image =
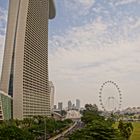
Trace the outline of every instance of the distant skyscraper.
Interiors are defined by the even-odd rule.
[[[53,109],[57,109],[57,105],[54,105]]]
[[[72,102],[70,101],[68,101],[68,110],[71,110],[72,108]]]
[[[63,103],[62,102],[58,102],[58,109],[61,110],[63,109]]]
[[[9,8],[7,28],[4,57],[2,73],[0,89],[6,93],[13,97],[13,118],[21,119],[32,116],[37,115],[46,115],[50,116],[50,100],[49,95],[48,72],[48,19],[54,18],[55,14],[55,9],[53,0],[9,0]]]
[[[76,99],[76,109],[78,109],[79,111],[80,107],[80,100],[78,99]]]
[[[74,103],[72,106],[72,109],[76,109],[76,107]]]
[[[54,107],[54,95],[55,89],[53,84],[52,81],[49,81],[49,86],[50,100],[50,105],[52,111]]]

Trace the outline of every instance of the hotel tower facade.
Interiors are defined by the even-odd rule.
[[[48,19],[51,19],[55,17],[55,8],[53,0],[9,0],[9,7],[7,27],[4,56],[3,61],[3,66],[0,87],[2,91],[13,97],[13,106],[12,104],[13,109],[12,114],[13,118],[21,119],[29,117],[36,115],[45,115],[50,116],[50,101],[49,92],[48,69]]]

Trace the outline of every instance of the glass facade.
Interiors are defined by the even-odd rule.
[[[8,95],[0,91],[0,120],[7,120],[11,119],[12,115],[11,116],[12,112],[12,108],[11,110],[12,104],[12,98]]]

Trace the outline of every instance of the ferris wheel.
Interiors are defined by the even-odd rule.
[[[108,111],[107,106],[107,105],[110,106],[112,105],[113,106],[112,111],[115,111],[113,112],[120,110],[121,109],[122,101],[122,95],[121,91],[119,87],[115,82],[111,81],[108,81],[104,82],[101,86],[99,93],[99,102],[101,106],[104,111]],[[118,96],[118,98],[114,96],[107,96],[106,94],[107,99],[105,103],[103,100],[103,89],[106,88],[104,87],[108,85],[111,84],[116,88]]]

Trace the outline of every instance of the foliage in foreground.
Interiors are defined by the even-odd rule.
[[[93,121],[86,126],[86,127],[82,129],[77,131],[71,135],[70,140],[122,140],[122,136],[121,138],[117,130],[112,127],[111,127],[104,121],[94,120],[96,121]]]
[[[45,118],[41,116],[37,116],[33,118],[27,118],[21,121],[22,120],[14,120],[4,121],[0,123],[0,140],[31,140],[40,139],[44,139],[45,129],[46,131],[47,138],[48,138],[62,131],[69,126],[72,122],[71,120],[67,120],[61,121],[59,120],[57,121],[52,118],[49,118],[45,117]]]
[[[84,107],[86,108],[83,113],[83,117],[80,119],[85,123],[85,127],[82,129],[77,131],[70,136],[70,140],[124,140],[124,139],[120,134],[118,130],[112,127],[112,125],[114,122],[112,118],[108,118],[106,121],[105,117],[101,116],[101,112],[99,112],[97,106],[95,105],[88,104]]]
[[[11,126],[6,126],[2,128],[0,128],[0,140],[33,140],[34,139],[34,135],[33,135],[29,132],[25,130],[23,130],[13,125],[9,125]]]
[[[133,131],[133,127],[132,123],[128,122],[124,123],[121,119],[119,122],[118,128],[120,132],[121,136],[127,140],[129,140],[130,137]]]

